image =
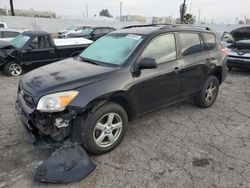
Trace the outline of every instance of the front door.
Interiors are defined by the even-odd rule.
[[[21,55],[21,59],[22,65],[23,65],[27,68],[34,68],[45,65],[49,63],[53,62],[57,60],[57,56],[55,48],[52,45],[49,36],[37,36],[30,40],[33,40],[27,43],[27,44],[22,51]]]
[[[156,108],[164,104],[170,103],[179,99],[180,95],[181,76],[179,73],[180,66],[180,62],[177,58],[176,45],[175,34],[171,33],[158,36],[151,41],[143,51],[140,58],[141,59],[146,57],[155,59],[158,65],[156,69],[141,70],[141,75],[135,78],[135,83],[132,90],[134,102],[136,103],[137,111],[140,114],[149,111],[154,108]]]

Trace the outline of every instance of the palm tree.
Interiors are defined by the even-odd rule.
[[[10,0],[10,4],[11,14],[12,16],[16,16],[15,15],[14,9],[13,0]]]
[[[194,16],[191,14],[188,13],[184,15],[183,19],[183,23],[188,24],[194,24],[195,22],[195,16]]]

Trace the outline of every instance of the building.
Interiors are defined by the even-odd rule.
[[[55,13],[51,11],[38,11],[33,9],[27,10],[15,9],[15,15],[18,16],[31,17],[35,17],[52,18],[56,18],[56,13]],[[9,9],[6,9],[0,8],[0,15],[11,15],[11,13]]]
[[[146,18],[144,16],[136,15],[129,15],[125,16],[122,16],[121,19],[122,22],[136,22],[145,23],[146,22]]]
[[[246,24],[249,24],[250,26],[250,19],[246,19]]]

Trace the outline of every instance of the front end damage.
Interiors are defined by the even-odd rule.
[[[68,183],[76,181],[79,181],[94,171],[96,166],[92,163],[82,146],[82,130],[81,130],[83,114],[83,109],[79,108],[69,107],[62,112],[52,113],[42,113],[36,110],[31,98],[27,92],[19,90],[16,105],[16,109],[30,141],[35,145],[47,148],[56,148],[55,152],[36,169],[34,180],[43,182],[58,183]]]

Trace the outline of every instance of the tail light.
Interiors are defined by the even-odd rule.
[[[222,48],[221,51],[224,56],[228,56],[228,49],[226,48]]]

